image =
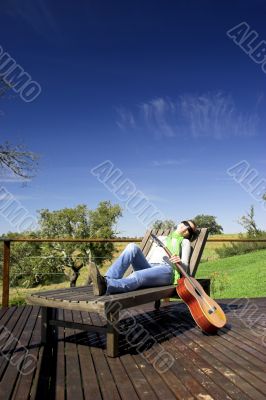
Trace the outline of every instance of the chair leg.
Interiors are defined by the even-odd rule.
[[[118,329],[119,319],[119,310],[115,310],[113,311],[109,311],[107,314],[107,355],[110,357],[114,357],[118,356],[119,350],[119,333],[117,327]]]
[[[154,304],[155,309],[158,310],[159,310],[161,304],[161,300],[156,300]]]
[[[56,310],[52,308],[48,307],[41,307],[41,343],[45,344],[49,344],[52,340],[53,327],[49,324],[50,321],[55,318],[55,314]]]

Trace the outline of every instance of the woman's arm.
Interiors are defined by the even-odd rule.
[[[181,246],[181,264],[182,266],[185,270],[187,273],[189,270],[189,264],[191,249],[191,245],[189,240],[187,239],[183,239]]]

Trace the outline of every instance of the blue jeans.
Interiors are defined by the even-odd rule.
[[[130,243],[124,250],[116,261],[111,266],[106,273],[107,289],[106,295],[107,294],[119,293],[132,291],[140,288],[149,287],[168,285],[172,283],[173,274],[172,267],[167,264],[149,264],[139,247],[133,243]],[[123,276],[131,263],[134,271],[128,276],[123,278]]]

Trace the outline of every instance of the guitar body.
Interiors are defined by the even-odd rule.
[[[178,285],[176,290],[181,299],[186,303],[189,309],[194,320],[201,330],[207,333],[216,333],[218,329],[223,327],[226,323],[226,317],[223,311],[219,305],[211,298],[206,294],[202,287],[195,278],[189,277],[189,281],[186,277],[183,277],[178,280]]]

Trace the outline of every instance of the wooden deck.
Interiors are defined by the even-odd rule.
[[[58,338],[51,347],[40,346],[40,308],[36,306],[11,307],[0,311],[0,399],[76,399],[161,399],[165,400],[176,399],[233,399],[242,400],[259,399],[264,400],[266,395],[266,298],[254,299],[224,300],[218,301],[228,316],[229,324],[214,337],[201,333],[195,325],[183,303],[164,303],[159,311],[154,311],[154,303],[128,310],[120,325],[122,354],[116,358],[106,357],[105,336],[99,333],[74,331],[69,329],[58,328]],[[59,317],[71,321],[101,325],[106,323],[99,314],[65,310],[61,309]],[[136,326],[132,330],[133,320]]]

